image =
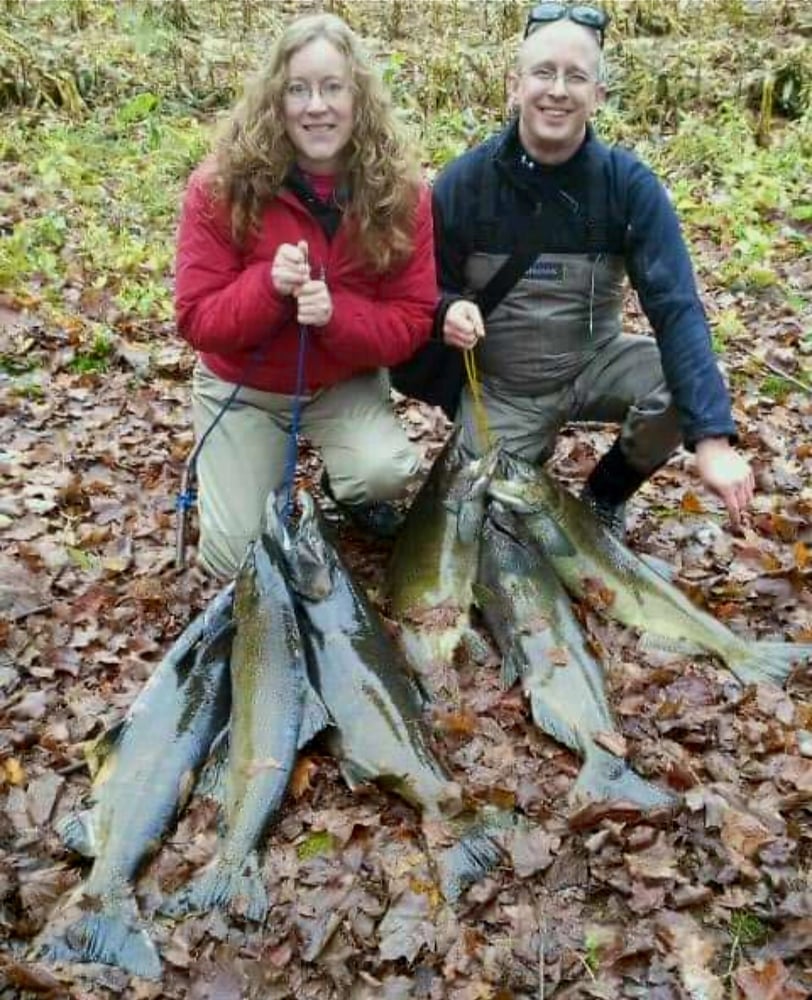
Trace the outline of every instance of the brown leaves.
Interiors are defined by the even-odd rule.
[[[741,1000],[803,1000],[809,996],[809,991],[790,979],[790,974],[779,957],[765,961],[740,967],[733,976],[740,993]]]
[[[666,911],[657,920],[657,932],[675,958],[681,981],[688,995],[692,997],[700,997],[704,1000],[724,1000],[725,992],[723,982],[709,969],[719,945],[688,915]]]
[[[380,956],[385,960],[403,958],[408,962],[412,963],[423,948],[433,949],[436,936],[430,897],[424,893],[406,890],[391,904],[378,928]]]

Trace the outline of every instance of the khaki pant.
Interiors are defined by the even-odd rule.
[[[552,455],[558,434],[565,423],[583,421],[609,422],[621,425],[621,448],[629,464],[641,473],[651,473],[665,463],[682,441],[677,415],[666,387],[657,344],[651,337],[621,335],[601,349],[574,379],[556,390],[541,396],[521,396],[508,393],[486,382],[481,389],[493,439],[504,439],[509,450],[530,461],[542,463]],[[470,391],[465,387],[458,413],[464,445],[474,454],[481,452]]]
[[[200,531],[198,559],[211,573],[226,578],[235,574],[249,541],[257,536],[268,494],[284,485],[294,397],[242,387],[202,446],[197,463]],[[317,392],[303,399],[300,429],[320,450],[335,498],[349,504],[394,499],[403,495],[420,465],[420,455],[397,420],[390,403],[388,376],[384,371],[373,371]],[[216,377],[199,362],[194,372],[192,392],[194,426],[197,441],[209,427],[235,386]]]

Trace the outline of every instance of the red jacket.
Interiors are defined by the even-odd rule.
[[[177,323],[181,335],[195,348],[208,368],[223,380],[273,392],[292,394],[296,386],[298,335],[294,298],[277,294],[271,282],[271,263],[280,244],[307,240],[312,277],[320,277],[322,268],[332,298],[333,314],[326,326],[312,329],[305,364],[305,385],[307,392],[336,383],[366,370],[394,365],[408,358],[430,335],[437,294],[429,191],[420,192],[413,251],[407,262],[384,274],[375,273],[359,258],[343,220],[331,242],[313,216],[294,194],[283,189],[265,211],[260,233],[240,249],[232,241],[228,208],[210,198],[203,168],[198,168],[189,181],[183,204],[177,247],[175,301]]]

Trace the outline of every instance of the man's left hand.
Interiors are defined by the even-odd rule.
[[[720,497],[728,510],[733,527],[737,529],[741,527],[743,514],[750,502],[754,493],[755,483],[753,473],[746,459],[733,448],[726,438],[708,438],[698,442],[695,451],[698,472],[705,486]]]

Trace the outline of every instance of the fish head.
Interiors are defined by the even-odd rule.
[[[485,529],[491,532],[495,526],[502,532],[515,538],[519,531],[518,514],[516,510],[492,497],[488,507]]]
[[[572,510],[566,504],[571,495],[545,470],[516,456],[504,455],[500,460],[500,468],[496,477],[489,482],[488,493],[490,498],[522,518],[529,518],[533,525],[531,534],[540,541],[549,556],[573,557],[577,550],[572,536],[573,524]],[[523,536],[523,531],[517,532],[506,529],[516,537]]]
[[[544,470],[538,466],[510,453],[502,452],[499,458],[498,471],[488,485],[489,496],[522,515],[532,513],[553,515],[560,507],[560,489],[553,478]]]
[[[285,555],[290,585],[300,596],[313,601],[321,601],[333,592],[333,576],[338,564],[335,549],[326,537],[324,521],[313,497],[305,489],[298,492],[298,499],[301,512],[298,523],[291,537],[290,549]]]
[[[456,509],[460,504],[475,501],[485,502],[489,483],[498,468],[501,449],[498,442],[480,456],[473,457],[465,454],[453,467],[446,465],[443,477],[445,481],[444,502],[449,508]]]
[[[292,543],[285,519],[285,501],[282,495],[275,493],[272,489],[267,496],[262,526],[262,541],[269,554],[278,556],[284,561],[292,549]]]
[[[478,537],[486,504],[489,485],[498,465],[501,446],[497,443],[482,455],[465,463],[460,469],[445,502],[446,508],[457,514],[457,536],[464,543],[472,543]]]

